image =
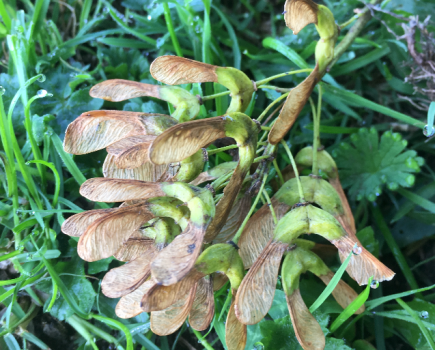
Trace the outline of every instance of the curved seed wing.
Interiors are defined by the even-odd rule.
[[[66,152],[74,154],[85,154],[102,149],[126,137],[137,135],[143,135],[147,134],[146,128],[141,121],[141,116],[148,116],[148,114],[132,112],[100,110],[102,111],[92,111],[86,112],[81,115],[75,120],[69,124],[65,134],[64,147]]]
[[[161,182],[162,177],[170,170],[167,164],[160,165],[156,165],[150,162],[144,163],[136,168],[128,169],[121,169],[117,167],[116,161],[116,157],[108,154],[103,165],[103,174],[105,178],[126,179],[153,182]]]
[[[213,318],[214,314],[214,302],[213,287],[213,283],[211,278],[206,276],[198,281],[197,286],[195,298],[189,315],[189,323],[194,330],[201,331],[207,329],[211,322]]]
[[[133,232],[140,228],[142,224],[148,221],[155,216],[148,210],[145,205],[136,205],[120,208],[116,211],[96,221],[88,227],[84,234],[80,237],[77,249],[79,256],[86,261],[94,261],[104,259],[109,257],[116,253],[123,244],[130,236]]]
[[[325,337],[321,328],[318,322],[310,312],[301,297],[299,289],[296,289],[290,296],[286,296],[289,311],[296,336],[299,342],[304,349],[317,350],[323,350],[325,347]]]
[[[226,343],[228,350],[234,350],[245,349],[246,344],[247,340],[247,329],[246,325],[240,322],[236,316],[234,299],[229,309],[226,321],[225,330],[225,337]]]
[[[318,22],[317,16],[318,6],[317,4],[310,0],[286,0],[284,7],[285,12],[284,14],[284,18],[287,26],[292,30],[295,35],[307,25],[312,23],[317,24]]]
[[[144,253],[149,250],[155,250],[154,240],[148,238],[143,235],[140,230],[135,230],[116,252],[113,256],[118,260],[121,261],[127,262],[135,259]]]
[[[90,200],[98,202],[122,202],[134,200],[146,199],[156,197],[165,196],[165,193],[161,189],[161,184],[157,183],[126,179],[94,178],[92,178],[83,183],[80,189],[80,194]]]
[[[132,81],[120,79],[114,79],[110,80],[107,80],[93,86],[89,92],[91,97],[103,99],[108,101],[117,102],[123,101],[125,100],[143,96],[148,96],[152,97],[159,98],[159,92],[160,86],[156,85],[148,84]]]
[[[66,219],[62,225],[61,229],[64,234],[75,237],[79,237],[86,231],[87,227],[97,220],[116,211],[118,208],[111,208],[109,209],[103,209],[91,210],[76,214]]]
[[[166,164],[180,161],[192,155],[202,148],[219,138],[225,137],[225,120],[221,117],[215,117],[206,119],[187,122],[173,126],[157,137],[152,144],[150,148],[150,158],[153,163],[158,164]]]
[[[290,92],[278,117],[271,130],[268,137],[269,142],[274,145],[281,141],[293,125],[307,101],[318,80],[319,66],[317,65],[307,78]]]
[[[138,315],[144,311],[140,308],[140,303],[144,294],[152,287],[154,286],[154,282],[149,280],[144,283],[139,287],[131,293],[124,296],[120,299],[116,306],[115,311],[116,315],[121,318],[125,319],[134,317]]]
[[[138,288],[150,275],[150,269],[149,264],[157,252],[154,248],[154,250],[149,249],[137,258],[117,268],[111,269],[104,277],[101,286],[103,294],[111,298],[118,298],[127,294]]]
[[[244,324],[251,325],[260,322],[265,316],[269,310],[273,301],[281,259],[284,252],[288,246],[287,244],[271,240],[251,268],[239,287],[235,301],[235,310],[237,318]]]
[[[217,82],[218,78],[215,72],[216,66],[180,57],[176,56],[160,56],[151,63],[150,72],[154,79],[155,79],[169,85],[177,85],[198,82],[196,83],[207,82]]]
[[[189,293],[183,297],[180,297],[178,301],[172,305],[165,309],[160,311],[155,311],[151,313],[150,323],[152,332],[160,336],[168,335],[173,333],[182,326],[188,315],[193,305],[197,288],[195,284],[191,289]]]

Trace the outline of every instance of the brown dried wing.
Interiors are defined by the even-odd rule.
[[[251,203],[251,196],[246,194],[235,203],[232,208],[225,224],[217,236],[214,238],[213,243],[224,243],[232,239],[241,225],[243,221],[248,213],[250,209]]]
[[[215,72],[216,66],[176,56],[160,56],[151,63],[150,72],[154,79],[155,79],[169,85],[177,85],[190,83],[213,82],[217,82],[218,78]]]
[[[145,199],[162,196],[166,195],[161,189],[161,184],[159,183],[147,182],[138,180],[122,179],[100,178],[92,178],[83,183],[80,189],[80,194],[90,200],[98,202],[123,202],[125,201]]]
[[[148,96],[152,97],[159,98],[159,92],[160,86],[156,85],[148,84],[132,81],[120,79],[113,79],[104,81],[92,87],[89,93],[91,97],[103,99],[108,101],[117,102],[123,101],[129,99],[135,98],[143,96]]]
[[[310,312],[301,297],[299,289],[296,289],[291,296],[286,296],[289,311],[296,336],[303,349],[316,350],[323,350],[325,347],[325,337],[321,328],[318,322]]]
[[[151,272],[154,279],[158,282],[166,286],[173,284],[179,281],[185,276],[187,275],[194,265],[201,251],[204,233],[204,228],[197,226],[190,222],[184,232],[176,237],[171,243],[162,250],[159,253],[151,264]]]
[[[145,163],[136,168],[130,169],[121,169],[117,167],[116,161],[116,157],[109,154],[106,158],[102,168],[104,177],[108,178],[127,179],[144,181],[155,182],[159,181],[163,175],[168,171],[168,165],[156,165],[150,162]]]
[[[293,125],[307,101],[318,80],[319,67],[318,63],[314,69],[306,79],[293,89],[290,92],[280,113],[269,134],[268,139],[269,142],[274,145],[281,141]]]
[[[336,191],[340,197],[344,212],[344,218],[337,218],[350,236],[356,237],[356,228],[354,218],[349,203],[341,185],[338,174],[335,178],[330,178],[329,181],[332,186]]]
[[[190,182],[190,184],[197,186],[205,182],[212,181],[216,179],[216,177],[211,175],[207,172],[201,172],[196,179]]]
[[[140,228],[142,224],[148,221],[154,217],[152,213],[148,211],[145,205],[135,205],[126,207],[120,208],[115,212],[108,215],[96,221],[88,227],[84,234],[80,237],[77,249],[79,256],[86,261],[94,261],[104,259],[109,257],[116,253],[133,232]]]
[[[141,121],[140,116],[146,115],[143,113],[102,110],[100,111],[94,111],[86,112],[81,115],[69,125],[66,131],[64,143],[64,148],[66,152],[74,154],[85,154],[102,149],[126,137],[137,135],[144,135],[147,133],[145,127]]]
[[[149,264],[157,252],[156,248],[145,251],[145,252],[137,258],[117,268],[112,269],[105,275],[101,284],[101,287],[103,294],[110,298],[118,298],[127,294],[138,288],[150,275],[150,268]]]
[[[118,168],[123,169],[131,169],[136,168],[149,161],[148,151],[149,147],[153,141],[157,137],[152,135],[142,135],[138,136],[133,136],[125,138],[107,147],[107,152],[111,155],[116,156],[115,161]]]
[[[115,258],[120,261],[130,261],[135,259],[144,253],[149,250],[155,250],[154,244],[154,240],[148,238],[143,236],[140,230],[136,230],[128,239],[116,252],[114,255]]]
[[[287,26],[292,30],[294,34],[298,34],[305,26],[312,23],[317,24],[318,22],[317,16],[318,6],[317,4],[310,0],[287,0],[284,6],[284,18]]]
[[[204,275],[196,270],[194,269],[183,279],[177,283],[167,286],[161,285],[154,281],[154,286],[148,290],[148,291],[143,297],[141,303],[142,310],[146,312],[150,312],[163,310],[176,303],[181,298],[185,297],[196,284]]]
[[[151,313],[150,323],[152,332],[160,336],[165,336],[173,333],[182,326],[188,315],[191,309],[194,302],[195,297],[196,285],[194,285],[190,291],[186,296],[180,298],[176,303],[161,311],[155,311]]]
[[[349,264],[346,269],[350,276],[360,285],[366,285],[370,277],[373,276],[373,280],[380,282],[387,280],[388,281],[394,277],[395,273],[387,267],[369,252],[357,241],[348,235],[338,240],[331,242],[338,248],[340,259],[343,262],[352,250],[356,242],[358,246],[355,250],[361,249],[361,253],[357,255],[355,253],[351,258]]]
[[[86,230],[88,226],[92,224],[95,221],[117,210],[117,208],[112,208],[110,209],[105,209],[91,210],[76,214],[70,217],[63,223],[61,228],[62,232],[70,236],[76,237],[80,237]]]
[[[220,290],[229,280],[226,274],[218,272],[212,274],[213,286],[213,290],[216,291]]]
[[[240,250],[239,252],[246,269],[250,268],[252,265],[260,255],[266,245],[273,236],[275,225],[270,208],[266,205],[264,205],[250,218],[245,227],[238,243]],[[272,198],[271,202],[278,220],[282,218],[290,208],[288,205],[279,202],[274,198]]]
[[[125,319],[134,317],[138,315],[143,312],[140,306],[141,301],[143,296],[149,289],[155,285],[155,284],[152,280],[147,281],[131,293],[122,297],[117,304],[115,310],[116,315],[121,318]]]
[[[273,302],[279,269],[282,257],[288,245],[288,244],[271,240],[258,258],[252,266],[248,273],[243,280],[238,290],[235,302],[236,312],[237,317],[243,324],[250,325],[260,322],[265,316],[269,310]]]
[[[150,148],[150,158],[153,163],[158,164],[166,164],[180,161],[192,155],[202,148],[219,138],[225,137],[225,120],[221,117],[215,117],[206,119],[187,122],[173,126],[157,137],[152,144]]]
[[[348,284],[341,280],[339,282],[332,292],[333,296],[340,306],[344,309],[359,296]],[[328,274],[319,276],[320,279],[327,285],[329,284],[334,275],[334,274],[331,270]],[[354,314],[359,314],[365,311],[365,307],[363,304]]]
[[[207,276],[202,278],[198,281],[197,286],[195,298],[189,315],[189,323],[192,328],[198,331],[202,331],[208,328],[213,318],[214,314],[214,305],[213,284],[212,279]]]
[[[240,322],[236,316],[235,311],[235,305],[234,300],[231,305],[227,316],[225,328],[225,337],[226,343],[228,350],[236,350],[245,349],[247,338],[247,326]]]

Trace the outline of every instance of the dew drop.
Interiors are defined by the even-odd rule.
[[[38,79],[38,81],[42,83],[43,82],[45,82],[46,78],[47,77],[43,74],[41,74]]]
[[[159,37],[156,41],[156,46],[158,49],[162,47],[164,45],[165,41],[165,40],[162,36],[160,39]]]
[[[37,91],[37,96],[40,98],[46,97],[47,95],[47,91],[42,89],[42,90]]]
[[[431,137],[431,136],[435,135],[435,129],[433,126],[432,128],[432,132],[429,133],[429,127],[430,126],[426,125],[423,130],[423,134],[427,137]]]
[[[362,253],[362,247],[361,247],[357,245],[355,245],[355,246],[352,250],[352,252],[356,255],[358,255]]]
[[[0,86],[0,95],[4,95],[6,91],[6,89],[2,86]]]
[[[77,75],[77,73],[70,73],[70,77],[76,77]]]
[[[419,315],[421,318],[427,319],[429,317],[429,313],[426,311],[421,311]]]
[[[150,15],[147,16],[148,21],[151,21],[152,20],[152,16]]]
[[[370,287],[373,289],[377,289],[379,286],[379,282],[375,280],[374,279],[371,283]]]

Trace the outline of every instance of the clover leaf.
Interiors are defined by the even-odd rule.
[[[351,197],[358,200],[366,198],[373,202],[381,194],[385,184],[391,190],[396,190],[400,187],[410,187],[414,185],[415,179],[414,173],[418,173],[424,162],[423,158],[417,156],[416,152],[412,150],[406,150],[407,143],[399,133],[385,132],[380,138],[376,129],[361,128],[358,133],[352,134],[349,141],[344,141],[332,152],[337,164],[343,188],[349,188],[348,192]]]

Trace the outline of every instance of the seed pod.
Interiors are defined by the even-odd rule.
[[[293,89],[290,92],[279,115],[270,132],[268,138],[269,143],[274,145],[281,141],[293,125],[307,101],[319,79],[319,66],[317,65],[306,79]]]
[[[135,290],[133,292],[122,297],[117,304],[115,310],[116,315],[121,318],[125,319],[134,317],[138,315],[143,312],[142,307],[141,309],[140,304],[144,294],[148,292],[148,290],[154,286],[155,282],[151,280],[148,280]]]
[[[159,164],[178,161],[190,156],[205,146],[219,138],[226,137],[231,137],[235,139],[239,147],[239,162],[227,186],[224,191],[224,195],[216,207],[216,214],[212,222],[207,230],[205,241],[210,242],[215,238],[225,224],[230,211],[240,189],[244,179],[254,159],[257,139],[258,129],[257,125],[247,116],[241,113],[231,113],[230,115],[189,122],[177,125],[169,129],[157,138],[151,146],[150,155],[152,162]]]
[[[127,262],[135,259],[148,250],[154,250],[155,248],[154,240],[150,239],[143,234],[141,230],[135,230],[113,255],[117,260]]]
[[[254,88],[253,84],[249,78],[240,70],[230,67],[220,67],[188,59],[175,56],[160,56],[151,64],[150,71],[153,77],[157,80],[169,85],[176,85],[190,83],[215,82],[224,86],[230,90],[232,98],[231,103],[226,113],[239,112],[244,112],[249,105]]]
[[[250,219],[242,234],[239,242],[241,248],[240,253],[246,268],[250,268],[273,235],[273,231],[275,227],[270,209],[266,204]],[[343,218],[344,214],[339,197],[330,184],[324,180],[303,175],[300,179],[303,189],[306,201],[315,203],[339,220]],[[282,218],[289,209],[298,203],[300,199],[297,187],[297,180],[294,178],[286,182],[272,198],[272,205],[278,220]]]
[[[65,220],[61,227],[61,231],[66,234],[73,237],[79,237],[86,231],[87,227],[97,220],[109,214],[117,211],[117,208],[112,208],[110,209],[102,209],[85,211],[81,213],[72,216]]]
[[[147,84],[133,81],[118,79],[104,81],[92,87],[90,91],[90,96],[103,99],[109,101],[117,102],[138,97],[146,96],[153,97],[166,101],[174,105],[176,109],[172,116],[180,122],[184,122],[195,118],[199,112],[200,108],[199,100],[194,96],[184,89],[176,86],[164,86]]]
[[[356,238],[356,229],[353,215],[349,204],[340,182],[336,164],[332,157],[325,151],[318,151],[318,168],[327,175],[330,183],[339,195],[343,208],[345,216],[339,220],[348,233]],[[311,167],[313,160],[312,161],[313,152],[312,147],[305,147],[299,151],[295,158],[295,162],[299,165],[306,167]]]
[[[298,34],[305,26],[311,23],[314,23],[319,34],[320,39],[316,47],[316,60],[319,65],[319,71],[321,75],[323,75],[327,66],[333,58],[334,52],[334,48],[338,35],[338,26],[336,25],[334,17],[331,11],[326,7],[322,5],[318,5],[311,0],[287,0],[284,7],[285,9],[285,18],[286,24],[291,30],[292,28],[294,34]]]

